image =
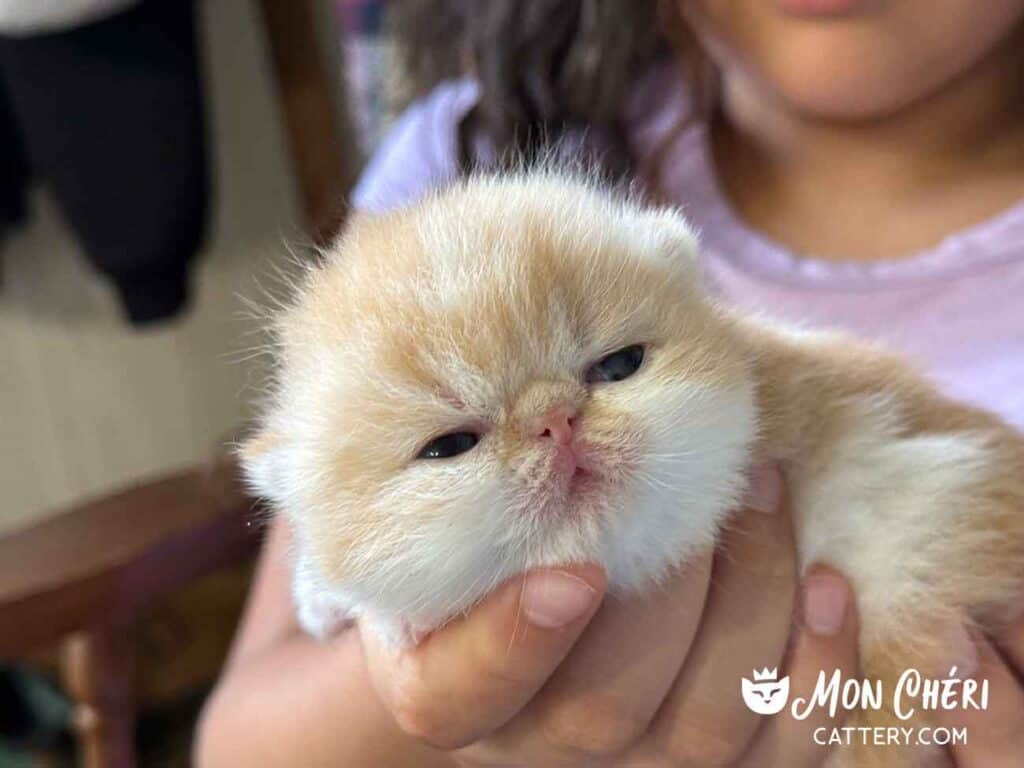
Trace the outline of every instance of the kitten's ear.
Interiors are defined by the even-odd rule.
[[[237,451],[247,484],[259,496],[273,502],[277,502],[284,496],[284,487],[286,452],[284,439],[279,435],[269,431],[261,430],[243,441]]]
[[[696,276],[698,272],[698,239],[696,233],[679,211],[673,208],[664,207],[639,211],[632,218],[630,225],[636,236],[634,241],[640,244],[645,254],[658,262],[692,275]]]

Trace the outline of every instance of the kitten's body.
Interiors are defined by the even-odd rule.
[[[303,625],[324,635],[349,616],[371,623],[392,642],[406,642],[467,608],[503,579],[535,566],[582,560],[606,565],[612,590],[641,590],[714,540],[744,489],[744,469],[752,458],[779,460],[788,484],[802,562],[830,562],[852,578],[859,598],[864,673],[888,681],[910,666],[938,674],[962,621],[995,628],[1024,598],[1024,438],[985,413],[947,402],[897,360],[840,336],[790,331],[728,312],[702,296],[693,261],[693,238],[675,212],[648,210],[577,180],[541,174],[470,180],[407,210],[353,222],[324,267],[311,273],[294,306],[279,317],[280,376],[263,434],[247,446],[246,463],[252,483],[290,517],[297,536],[296,597]],[[642,366],[623,381],[586,384],[588,366],[627,345],[645,345]],[[463,454],[442,460],[416,458],[425,442],[458,430],[478,435],[479,443]],[[564,411],[573,414],[569,465],[536,420]],[[912,765],[910,754],[889,747],[875,752],[846,750],[840,760]],[[860,724],[890,724],[891,714],[864,712]]]

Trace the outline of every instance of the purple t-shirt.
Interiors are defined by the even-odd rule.
[[[1024,430],[1024,199],[987,221],[951,235],[934,247],[896,260],[866,263],[828,261],[792,252],[748,227],[732,211],[718,183],[709,152],[705,126],[695,122],[668,146],[660,184],[700,233],[704,270],[710,288],[730,304],[801,326],[834,328],[879,341],[910,356],[950,396],[991,409]],[[456,125],[478,99],[477,87],[469,80],[444,84],[405,112],[372,158],[353,194],[356,208],[382,210],[405,203],[457,177]],[[628,140],[635,157],[654,150],[688,112],[686,91],[675,69],[664,67],[638,83],[627,107]]]

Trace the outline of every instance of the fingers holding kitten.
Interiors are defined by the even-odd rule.
[[[534,696],[566,655],[601,604],[606,584],[602,569],[587,565],[532,572],[504,584],[464,617],[454,621],[428,637],[415,647],[395,650],[382,646],[372,631],[362,631],[368,666],[379,694],[403,731],[447,751],[472,743],[505,723]]]
[[[858,640],[859,624],[851,589],[845,579],[837,572],[822,566],[813,566],[805,577],[801,592],[802,621],[790,654],[786,671],[789,678],[791,704],[799,698],[809,699],[823,669],[828,674],[838,669],[843,680],[858,675]],[[754,742],[739,765],[745,768],[759,768],[770,765],[785,765],[789,768],[819,768],[831,750],[820,736],[822,730],[840,726],[843,713],[841,708],[833,718],[827,708],[816,708],[803,720],[788,715],[776,716],[762,723]]]
[[[603,765],[605,760],[613,761],[644,737],[688,651],[702,616],[711,572],[711,552],[706,552],[692,559],[661,586],[645,594],[606,600],[571,652],[536,697],[517,717],[481,744],[494,764],[509,755],[524,764],[550,766]]]
[[[781,510],[782,483],[774,466],[758,472],[757,491],[749,500],[752,506],[736,517],[724,534],[715,561],[708,601],[697,637],[651,731],[660,751],[680,766],[732,765],[746,749],[761,721],[761,717],[750,710],[740,694],[741,679],[750,677],[753,669],[781,668],[791,630],[797,578],[797,560],[791,520]]]
[[[1024,684],[1024,615],[1020,615],[997,640],[997,646],[1010,666],[1014,669],[1019,680]]]
[[[957,743],[949,748],[957,768],[1009,768],[1021,765],[1024,760],[1024,686],[1021,681],[1020,668],[1014,669],[1024,649],[1024,622],[1019,621],[999,644],[1006,657],[988,640],[975,633],[973,639],[977,657],[969,676],[978,681],[988,681],[990,694],[987,709],[961,708],[942,711],[941,720],[946,727],[963,729],[966,736],[965,743]]]

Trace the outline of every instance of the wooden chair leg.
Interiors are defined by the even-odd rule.
[[[134,708],[132,698],[132,648],[130,631],[123,627],[103,627],[77,633],[66,640],[62,649],[62,673],[65,690],[74,703],[73,725],[77,736],[80,767],[85,768],[135,768]]]

